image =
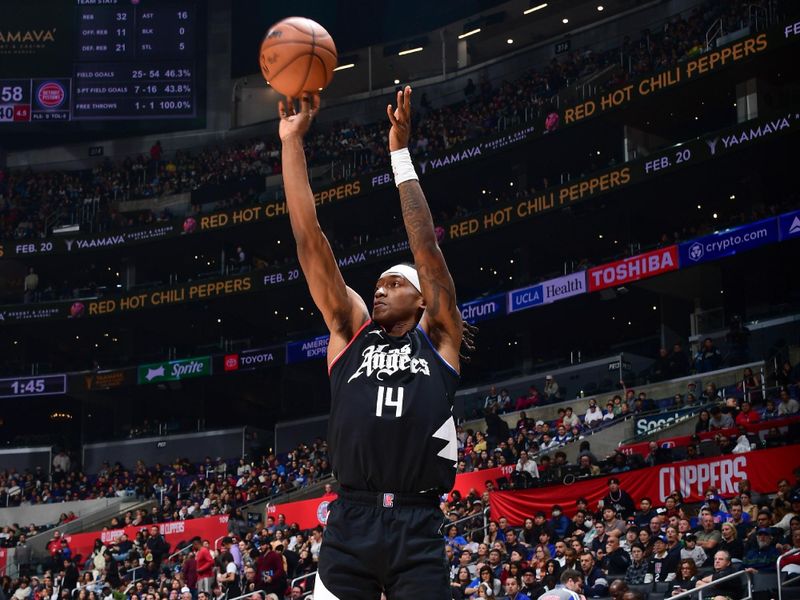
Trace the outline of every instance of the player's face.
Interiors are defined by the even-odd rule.
[[[374,289],[372,319],[380,325],[385,326],[414,317],[418,322],[424,308],[424,302],[422,296],[411,283],[403,277],[398,275],[388,275],[379,279]]]

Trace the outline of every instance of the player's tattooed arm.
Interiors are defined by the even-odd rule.
[[[398,187],[403,217],[411,249],[419,276],[426,307],[421,325],[431,336],[438,349],[451,364],[457,365],[462,339],[463,327],[460,313],[457,308],[455,287],[442,253],[437,243],[432,216],[425,196],[418,181],[412,179],[400,183]],[[404,90],[398,91],[396,110],[387,105],[387,115],[391,124],[389,139],[390,151],[405,149],[408,145],[411,125],[411,88],[407,85]]]

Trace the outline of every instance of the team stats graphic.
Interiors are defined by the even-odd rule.
[[[55,7],[56,16],[48,16],[47,11],[23,13],[14,23],[0,31],[0,59],[10,66],[16,77],[0,79],[0,123],[160,118],[191,118],[197,116],[198,58],[198,24],[197,3],[191,0],[73,0],[61,1],[62,7]],[[68,11],[63,10],[63,4],[69,4]]]

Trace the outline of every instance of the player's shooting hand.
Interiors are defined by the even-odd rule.
[[[387,113],[391,126],[389,137],[389,147],[390,151],[400,150],[408,146],[410,136],[411,120],[411,96],[412,90],[410,86],[405,86],[405,89],[397,91],[397,108],[393,109],[391,103],[387,107]]]
[[[300,101],[300,109],[298,113],[294,98],[287,97],[286,99],[279,102],[279,113],[280,117],[279,134],[281,141],[284,142],[292,138],[302,138],[309,129],[313,119],[319,110],[320,104],[320,99],[319,94],[304,94]]]

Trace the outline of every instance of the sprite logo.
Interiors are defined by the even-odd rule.
[[[138,384],[144,384],[155,383],[165,381],[177,381],[193,377],[210,376],[212,373],[211,360],[211,356],[204,356],[144,365],[138,366]]]

